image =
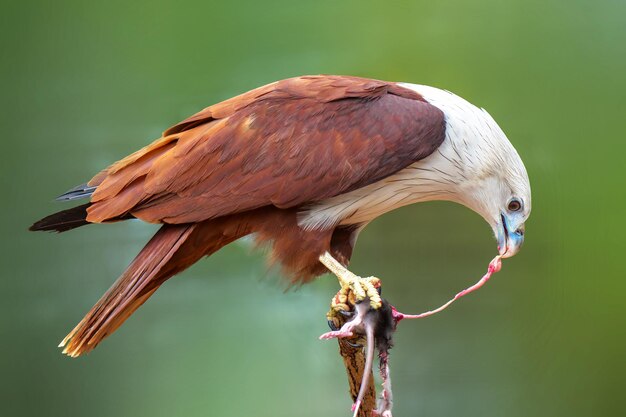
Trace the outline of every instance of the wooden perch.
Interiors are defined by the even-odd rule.
[[[339,348],[339,352],[342,358],[347,372],[350,394],[353,402],[356,400],[363,377],[365,365],[365,352],[363,347],[356,347],[351,345],[351,343],[357,345],[365,342],[364,338],[360,337],[356,337],[352,339],[338,339]],[[373,417],[373,412],[376,408],[376,390],[373,375],[370,375],[369,382],[364,398],[358,413],[358,417]],[[339,315],[335,315],[329,318],[338,329],[347,321],[346,317]]]

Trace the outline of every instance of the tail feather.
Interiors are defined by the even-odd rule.
[[[86,183],[72,188],[56,198],[57,201],[68,201],[90,197],[95,191],[97,187]]]
[[[81,321],[66,337],[59,346],[64,348],[63,353],[75,357],[92,350],[105,338],[111,334],[169,278],[185,269],[206,255],[210,255],[227,244],[249,233],[249,228],[238,220],[233,223],[226,220],[214,220],[196,224],[164,225],[153,237],[137,256],[122,275]]]
[[[90,223],[86,220],[87,214],[87,209],[91,203],[87,203],[82,205],[63,210],[48,216],[34,223],[29,229],[31,231],[49,231],[64,232]]]

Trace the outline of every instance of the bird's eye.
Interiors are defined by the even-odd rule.
[[[522,209],[522,204],[520,200],[516,198],[513,198],[513,199],[509,201],[507,209],[512,212],[516,212]]]

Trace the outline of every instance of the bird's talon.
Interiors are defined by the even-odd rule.
[[[351,318],[354,316],[354,312],[352,311],[347,310],[343,309],[337,309],[338,313],[344,316],[344,317]]]
[[[381,286],[380,279],[375,277],[370,277],[364,278],[355,276],[349,283],[340,290],[339,294],[343,295],[349,292],[352,292],[354,299],[353,304],[369,299],[372,308],[377,309],[381,307],[382,303],[380,290]],[[350,301],[349,293],[347,299]]]
[[[377,309],[381,307],[382,301],[380,293],[381,283],[379,278],[373,277],[369,277],[364,279],[364,284],[366,293],[370,301],[370,304],[373,309]]]
[[[359,349],[365,347],[361,344],[355,343],[353,343],[347,340],[345,340],[345,344],[346,343],[353,348]]]
[[[365,299],[367,295],[367,293],[364,288],[365,284],[360,277],[356,278],[350,282],[350,289],[354,294],[357,302]]]

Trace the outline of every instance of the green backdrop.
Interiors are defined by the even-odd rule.
[[[319,342],[316,336],[327,330],[324,315],[337,284],[330,276],[286,294],[276,271],[266,272],[263,257],[244,242],[229,247],[170,281],[115,334],[90,355],[74,360],[62,356],[55,345],[105,291],[156,229],[138,222],[87,227],[62,235],[27,233],[31,221],[65,206],[51,199],[104,167],[157,137],[166,127],[210,104],[271,81],[301,74],[334,73],[427,84],[451,90],[490,111],[522,155],[532,180],[534,211],[527,225],[526,246],[519,256],[504,262],[503,269],[487,287],[437,316],[400,326],[391,359],[397,416],[558,416],[577,417],[622,415],[626,368],[624,234],[626,191],[624,123],[626,112],[626,1],[541,0],[331,1],[176,2],[154,1],[42,1],[4,2],[0,18],[2,37],[0,183],[1,187],[0,372],[0,415],[7,416],[316,416],[349,416],[346,378],[334,342]],[[361,236],[351,267],[358,273],[384,277],[385,295],[404,311],[419,312],[436,306],[481,276],[497,248],[487,225],[469,210],[445,202],[406,207],[373,222]]]

